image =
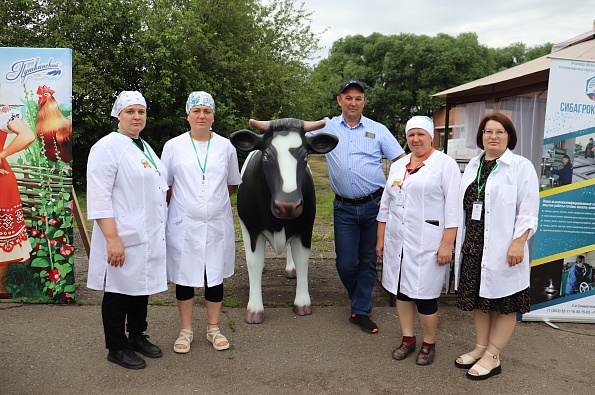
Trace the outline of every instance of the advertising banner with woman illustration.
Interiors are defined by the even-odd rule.
[[[552,59],[551,62],[541,167],[539,227],[534,239],[531,278],[531,312],[523,315],[522,320],[590,322],[595,322],[595,278],[593,268],[595,264],[595,166],[593,137],[595,139],[595,62],[563,59]]]
[[[72,195],[72,55],[70,49],[2,48],[0,50],[0,300],[7,301],[53,303],[68,303],[75,300]]]

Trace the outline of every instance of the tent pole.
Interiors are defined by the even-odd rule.
[[[445,119],[444,134],[444,153],[447,154],[448,140],[449,131],[448,133],[449,126],[449,115],[451,107],[451,104],[447,102],[446,105]]]

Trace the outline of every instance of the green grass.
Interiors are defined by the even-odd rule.
[[[312,237],[312,241],[313,243],[322,241],[329,242],[334,240],[334,235],[332,231],[330,231],[326,233],[318,232],[320,233],[313,233]]]
[[[328,246],[323,244],[319,244],[315,245],[313,243],[312,247],[312,251],[315,252],[330,252],[333,250]]]
[[[332,221],[333,215],[333,206],[334,194],[330,186],[330,183],[328,177],[328,171],[325,156],[321,154],[310,155],[308,161],[311,171],[315,187],[317,207],[316,221]]]
[[[229,327],[232,333],[236,333],[237,331],[236,324],[235,320],[231,319],[229,321]]]
[[[93,221],[91,220],[87,220],[87,204],[86,191],[82,190],[80,191],[76,190],[76,196],[81,210],[81,214],[84,222],[87,229],[87,231],[91,231],[93,227]]]
[[[223,302],[223,306],[227,308],[235,308],[239,307],[243,305],[243,302],[241,302],[236,293],[228,288],[225,293],[224,299]]]

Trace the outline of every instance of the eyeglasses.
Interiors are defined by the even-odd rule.
[[[494,134],[498,137],[502,137],[509,132],[506,131],[504,130],[494,130],[496,131],[488,130],[482,130],[483,135],[488,136],[494,135]]]

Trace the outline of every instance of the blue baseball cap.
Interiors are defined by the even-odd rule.
[[[359,81],[355,80],[351,80],[344,82],[341,86],[339,91],[339,95],[343,93],[347,88],[351,86],[355,86],[360,89],[363,93],[365,92],[365,88],[363,83]]]

